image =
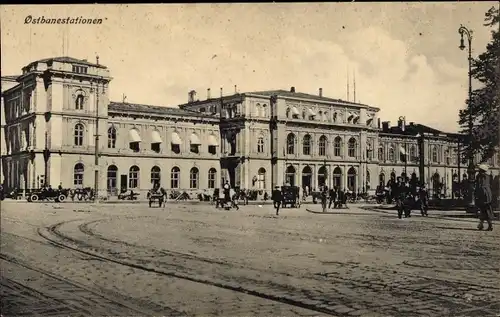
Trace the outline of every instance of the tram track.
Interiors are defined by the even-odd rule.
[[[54,245],[98,259],[109,262],[148,272],[201,284],[257,297],[263,299],[304,309],[328,315],[337,316],[336,312],[331,310],[298,301],[291,298],[286,295],[280,296],[246,288],[234,283],[228,283],[194,276],[189,274],[177,272],[173,270],[168,271],[157,268],[153,266],[148,266],[121,259],[118,259],[102,254],[108,252],[108,250],[94,246],[67,236],[58,231],[58,227],[75,220],[58,223],[46,228],[41,228],[37,230],[39,235]],[[52,235],[64,241],[75,244],[77,246],[71,246],[58,241],[49,235]],[[94,252],[83,250],[80,248],[92,248]],[[100,255],[99,251],[103,252]]]
[[[316,304],[309,304],[293,298],[289,295],[279,296],[272,294],[268,291],[257,290],[221,280],[196,276],[190,273],[189,268],[181,265],[177,266],[172,264],[154,260],[155,253],[158,257],[167,256],[180,261],[190,260],[225,266],[230,268],[236,265],[226,262],[175,251],[150,249],[151,254],[144,259],[137,258],[119,259],[109,248],[101,247],[67,236],[58,229],[62,226],[75,220],[54,224],[45,230],[39,230],[39,235],[55,244],[89,256],[103,260],[162,275],[220,288],[231,291],[245,294],[321,313],[332,315],[343,315],[330,309],[321,307]],[[121,245],[136,249],[145,249],[145,247],[119,240],[104,237],[90,228],[92,224],[99,223],[110,219],[99,219],[82,223],[77,226],[78,230],[87,236],[114,244]],[[372,290],[384,289],[390,290],[392,285],[381,282],[372,281],[368,288],[364,282],[357,282],[349,278],[337,276],[326,279],[310,275],[302,277],[322,281],[329,280],[333,283],[340,283],[357,288],[366,288]],[[458,299],[457,297],[416,288],[401,285],[393,290],[409,292],[423,296],[436,296],[453,301]],[[440,279],[436,277],[428,277],[404,272],[406,276],[427,279],[429,283],[436,283],[449,284],[450,280]],[[462,281],[455,281],[461,285],[479,289],[482,286],[471,283],[466,283]],[[281,285],[273,283],[266,283],[269,288],[280,289]],[[52,235],[59,239],[75,245],[71,246],[57,241],[48,235]],[[296,289],[295,292],[306,294],[311,292],[303,289]],[[91,249],[92,253],[81,249]],[[165,270],[165,266],[175,269]],[[315,297],[312,293],[306,297]],[[259,282],[248,280],[245,282]],[[258,271],[257,267],[251,269]],[[377,309],[377,305],[372,308]]]

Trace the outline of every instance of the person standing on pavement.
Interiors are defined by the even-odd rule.
[[[476,184],[475,193],[476,205],[479,209],[480,213],[479,217],[480,221],[478,225],[478,230],[483,230],[483,224],[485,220],[488,224],[488,231],[493,231],[492,222],[493,217],[492,204],[492,194],[490,185],[489,176],[485,174],[488,170],[488,166],[485,164],[479,164],[478,167],[479,172],[476,178]]]
[[[425,184],[422,184],[418,191],[419,204],[422,216],[428,216],[428,210],[429,194]]]
[[[279,186],[277,186],[276,186],[274,191],[273,189],[272,198],[274,207],[276,210],[276,215],[279,215],[279,210],[281,205],[282,199],[282,194]]]
[[[325,185],[321,193],[321,198],[322,212],[326,212],[327,205],[328,189]]]
[[[337,192],[337,187],[335,186],[329,190],[329,204],[328,208],[331,209],[333,204],[335,208],[335,203]]]

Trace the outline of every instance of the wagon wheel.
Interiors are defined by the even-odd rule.
[[[58,202],[64,202],[66,198],[66,196],[62,194],[60,194],[57,198]]]
[[[38,195],[34,194],[30,196],[30,200],[33,201],[38,201],[39,198]]]

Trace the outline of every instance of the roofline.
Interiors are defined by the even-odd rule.
[[[364,104],[359,103],[355,103],[347,101],[340,100],[336,100],[332,98],[329,100],[319,100],[315,99],[305,98],[290,96],[280,95],[279,93],[277,94],[278,98],[297,100],[318,103],[329,104],[336,103],[347,106],[361,106],[364,108],[375,110],[380,110],[380,108],[371,106]],[[269,96],[263,95],[261,95],[257,93],[253,93],[249,92],[251,93],[244,93],[243,95],[251,97],[254,97],[269,98]],[[327,97],[319,97],[322,98],[329,98]]]
[[[177,110],[184,111],[187,113],[183,114],[169,114],[167,115],[178,116],[187,116],[199,118],[204,118],[216,120],[219,120],[219,118],[212,116],[208,115],[204,115],[197,112],[173,107],[153,105],[141,104],[131,103],[127,103],[131,105],[145,106],[158,107],[169,108],[173,108]],[[164,115],[166,114],[157,113],[153,113],[145,111],[122,110],[114,109],[110,109],[108,106],[108,112],[125,113],[147,114],[154,115]],[[123,104],[128,104],[121,102],[111,101],[110,100],[109,105],[114,104],[122,105]]]

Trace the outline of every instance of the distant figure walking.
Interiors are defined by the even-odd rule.
[[[489,176],[485,174],[488,170],[488,166],[485,164],[479,164],[478,167],[479,172],[476,178],[476,184],[475,193],[476,205],[479,209],[480,213],[479,217],[480,221],[478,225],[478,230],[483,230],[483,224],[485,220],[488,224],[488,228],[485,230],[491,231],[493,230],[492,223],[493,216],[492,205],[492,194],[489,180]]]
[[[282,194],[279,186],[276,186],[275,189],[272,194],[272,198],[274,206],[274,207],[276,210],[276,215],[279,215],[279,210],[281,205],[282,199]]]

